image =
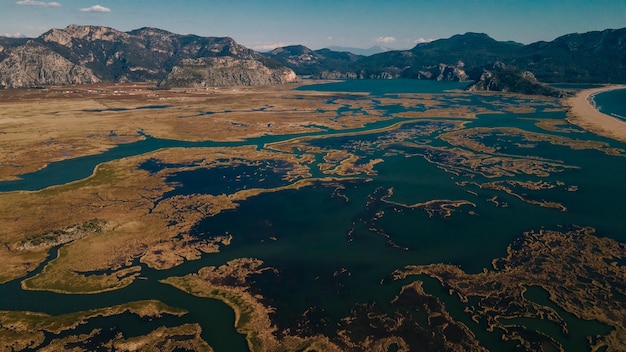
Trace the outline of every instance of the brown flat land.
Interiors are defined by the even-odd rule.
[[[321,131],[325,129],[337,130],[359,128],[384,118],[383,113],[365,93],[350,93],[299,91],[293,89],[306,83],[259,87],[154,90],[152,85],[145,83],[103,84],[54,87],[43,89],[22,89],[0,90],[0,181],[14,180],[20,175],[36,171],[51,162],[101,153],[118,145],[138,141],[147,135],[157,138],[187,141],[237,141],[265,135],[280,135]],[[429,94],[403,95],[400,99],[384,98],[378,104],[398,104],[406,107],[423,106],[423,111],[398,113],[393,117],[414,118],[452,117],[459,118],[473,118],[476,114],[495,112],[484,108],[470,108],[458,103],[467,98],[465,92],[445,96]],[[338,113],[340,106],[352,111]]]
[[[145,138],[143,134],[158,138],[191,141],[233,141],[265,135],[275,135],[319,131],[320,126],[333,129],[355,128],[380,119],[380,114],[362,114],[346,119],[336,119],[337,104],[327,103],[331,93],[303,92],[294,90],[295,84],[257,88],[227,88],[152,90],[149,84],[101,84],[26,90],[0,90],[0,181],[15,179],[18,175],[36,171],[51,162],[88,155],[97,154],[121,144],[134,142]],[[368,110],[372,106],[362,106]]]
[[[136,257],[151,267],[165,269],[218,250],[230,242],[227,236],[199,242],[187,235],[191,226],[204,217],[237,207],[238,202],[261,193],[308,186],[316,182],[333,182],[332,176],[326,179],[310,179],[309,166],[314,160],[313,155],[297,155],[280,151],[258,150],[255,145],[225,148],[203,148],[167,149],[104,163],[87,179],[34,192],[0,192],[0,223],[4,224],[0,232],[0,283],[17,278],[33,270],[47,258],[50,248],[63,244],[57,259],[48,264],[42,273],[23,282],[23,287],[28,289],[90,293],[112,290],[128,285],[139,275],[138,267],[131,264]],[[358,114],[347,119],[337,119],[336,108],[350,103],[361,109],[374,110],[370,100],[347,100],[339,105],[329,101],[330,93],[293,91],[294,85],[254,88],[155,91],[142,84],[104,84],[89,86],[62,87],[34,90],[0,90],[0,180],[8,180],[44,167],[47,163],[101,152],[120,144],[133,142],[145,138],[142,132],[153,137],[192,141],[205,140],[228,141],[264,135],[319,131],[320,127],[336,129],[355,128],[380,119],[379,114]],[[164,193],[174,189],[176,185],[166,182],[167,172],[151,173],[138,167],[151,158],[162,163],[188,165],[168,170],[173,172],[203,168],[278,162],[286,165],[282,175],[283,184],[277,187],[242,189],[231,194],[177,196],[160,200]],[[329,169],[337,169],[336,175],[347,176],[370,170],[374,163],[355,166],[359,159],[347,154],[329,162]]]

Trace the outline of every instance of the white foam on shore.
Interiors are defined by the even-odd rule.
[[[611,113],[612,116],[625,120],[626,120],[626,116],[623,116],[615,113]]]
[[[611,90],[615,90],[624,89],[623,87],[621,88],[614,89],[610,89],[599,91],[594,92],[590,94],[589,93],[588,101],[589,103],[594,109],[603,114],[607,114],[607,113],[602,112],[602,106],[597,104],[595,97],[599,94],[601,94]],[[623,116],[616,113],[608,113],[608,115],[621,119],[626,121],[626,116]]]

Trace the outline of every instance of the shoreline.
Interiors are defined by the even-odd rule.
[[[615,117],[601,112],[596,108],[593,97],[598,94],[617,89],[626,89],[626,85],[612,85],[599,88],[588,89],[578,92],[574,97],[566,98],[566,105],[569,106],[567,121],[584,129],[585,130],[598,135],[623,142],[626,142],[626,122]]]

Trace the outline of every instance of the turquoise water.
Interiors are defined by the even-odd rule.
[[[619,90],[614,90],[597,94],[593,96],[593,100],[595,103],[597,109],[603,113],[609,115],[616,117],[622,120],[626,121],[626,89],[617,89]]]
[[[451,90],[462,90],[468,86],[469,82],[440,82],[429,80],[398,79],[392,80],[349,80],[323,84],[316,84],[301,86],[296,90],[313,91],[338,92],[366,92],[375,95],[409,93],[441,93]]]
[[[8,181],[0,181],[0,192],[7,192],[23,190],[32,191],[76,181],[84,179],[92,175],[97,165],[122,158],[149,153],[160,149],[173,148],[231,147],[235,147],[247,145],[255,145],[260,149],[266,144],[278,142],[300,137],[330,135],[339,133],[356,132],[390,126],[402,120],[390,118],[390,119],[369,124],[364,128],[344,130],[326,130],[322,132],[301,133],[286,135],[270,135],[249,139],[239,142],[217,142],[211,141],[195,142],[161,139],[145,135],[143,140],[126,144],[121,144],[102,153],[52,162],[35,172],[19,175],[20,180]]]
[[[454,129],[453,119],[413,121],[391,131],[366,133],[355,136],[332,136],[338,130],[296,135],[312,137],[307,143],[323,150],[347,150],[362,158],[362,163],[379,158],[385,161],[376,166],[377,175],[364,179],[263,194],[240,203],[239,207],[199,221],[190,233],[199,238],[231,234],[234,240],[219,253],[210,254],[168,270],[158,271],[142,266],[141,275],[147,278],[120,290],[94,295],[66,295],[21,290],[18,280],[0,286],[0,310],[28,310],[59,314],[147,299],[158,299],[170,305],[187,309],[191,312],[183,317],[164,317],[152,322],[145,322],[128,313],[114,318],[93,319],[72,333],[84,333],[98,327],[124,332],[126,337],[143,334],[157,326],[174,326],[189,322],[202,324],[204,338],[218,351],[246,351],[245,339],[233,328],[233,311],[219,301],[194,297],[157,281],[164,278],[192,273],[205,266],[220,265],[237,258],[257,258],[278,271],[256,276],[251,291],[263,295],[265,303],[277,309],[272,318],[277,327],[285,329],[301,326],[305,332],[333,335],[344,317],[349,316],[356,305],[375,302],[385,309],[407,280],[399,282],[388,279],[392,272],[407,265],[446,263],[458,265],[466,272],[475,273],[491,267],[491,260],[506,255],[506,247],[526,231],[575,225],[596,227],[600,235],[626,242],[623,200],[626,196],[626,158],[591,150],[577,150],[544,142],[536,142],[534,148],[520,148],[520,136],[495,135],[484,138],[484,143],[514,157],[557,160],[574,168],[562,168],[548,176],[519,174],[509,177],[486,178],[470,168],[457,174],[444,170],[443,163],[445,154],[429,148],[449,146],[438,135]],[[24,176],[22,183],[0,183],[0,190],[36,189],[87,177],[98,163],[169,147],[232,146],[251,144],[261,148],[267,143],[286,140],[295,136],[266,136],[242,142],[231,143],[166,141],[148,137],[143,141],[121,146],[103,154],[53,163],[40,172]],[[176,189],[163,197],[183,194],[233,192],[248,187],[271,187],[283,185],[281,169],[286,165],[261,164],[257,169],[242,165],[171,173],[168,180],[177,184]],[[542,131],[527,117],[563,119],[565,112],[544,113],[540,107],[536,113],[480,115],[466,127],[514,127],[576,139],[602,141],[613,147],[626,149],[626,144],[603,139],[584,132],[568,134]],[[458,84],[399,80],[395,81],[350,81],[309,88],[324,90],[368,91],[374,96],[412,91],[441,93]],[[514,344],[500,340],[501,330],[490,334],[463,311],[467,304],[462,303],[431,279],[425,279],[425,292],[441,297],[454,318],[465,323],[489,349],[501,351],[516,351]],[[460,186],[459,182],[483,182],[505,180],[561,182],[563,186],[541,191],[523,190],[526,198],[563,203],[568,208],[567,212],[526,203],[507,193],[471,186]],[[559,309],[575,336],[556,336],[572,351],[586,351],[582,336],[610,331],[605,325],[580,320]],[[389,201],[410,205],[437,199],[464,200],[474,203],[454,209],[449,217],[431,216],[423,209],[412,209],[385,202],[384,196],[390,187],[394,192]],[[516,97],[468,95],[462,104],[495,108],[501,103],[516,104]],[[424,107],[393,106],[379,107],[389,115],[388,120],[352,131],[362,132],[396,123],[395,113]],[[139,167],[152,172],[197,165],[166,164],[150,159]],[[555,335],[554,327],[542,320],[527,322],[529,328]],[[552,306],[541,293],[531,287],[528,298],[540,304]],[[338,105],[338,115],[349,119],[351,112]],[[496,206],[488,200],[495,196],[507,207]],[[577,186],[577,192],[566,192],[566,186]],[[311,174],[322,176],[313,164]],[[233,175],[243,175],[240,181],[233,181]]]

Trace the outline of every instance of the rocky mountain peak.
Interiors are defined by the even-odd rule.
[[[149,37],[167,37],[174,36],[175,34],[171,32],[162,29],[151,27],[143,27],[129,32],[127,33],[134,36]]]
[[[129,34],[108,27],[98,26],[72,24],[63,29],[53,29],[41,35],[40,38],[46,42],[59,44],[63,46],[72,47],[72,41],[76,39],[87,41],[94,41],[98,40],[107,41],[114,41],[128,39]]]
[[[320,63],[324,58],[315,51],[312,50],[307,47],[300,45],[293,45],[277,48],[268,53],[268,56],[286,63],[288,67],[292,67],[316,65]]]

